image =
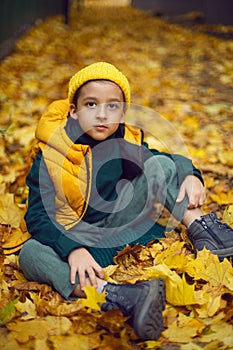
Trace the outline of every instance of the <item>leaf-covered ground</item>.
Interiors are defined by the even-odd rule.
[[[48,104],[55,99],[66,98],[68,79],[80,68],[96,61],[102,60],[112,62],[127,75],[131,83],[133,104],[146,106],[134,118],[133,122],[146,128],[148,141],[151,145],[178,152],[187,154],[203,172],[207,190],[207,200],[203,209],[206,213],[215,210],[224,221],[233,226],[233,121],[232,117],[233,75],[233,41],[210,35],[212,31],[220,33],[233,32],[232,27],[211,27],[201,26],[183,27],[129,7],[112,8],[87,6],[77,9],[74,2],[70,12],[70,26],[65,26],[62,17],[53,17],[39,23],[17,43],[15,51],[0,63],[0,99],[1,103],[0,118],[0,223],[1,247],[6,243],[9,235],[16,235],[24,229],[20,224],[20,218],[23,214],[27,192],[25,177],[30,166],[30,148],[33,141],[36,122]],[[106,268],[106,278],[112,281],[129,283],[161,277],[165,280],[166,290],[165,330],[157,341],[140,342],[119,311],[100,313],[99,306],[105,295],[97,295],[92,288],[86,290],[88,297],[85,302],[66,302],[48,286],[26,281],[19,268],[16,254],[5,256],[2,251],[0,259],[0,347],[5,350],[20,349],[46,350],[95,349],[107,350],[118,349],[181,349],[185,350],[212,349],[233,349],[233,270],[231,262],[225,260],[221,262],[207,251],[200,252],[195,259],[183,225],[179,225],[181,236],[172,231],[158,243],[152,243],[145,247],[128,247],[115,258],[115,265]],[[169,219],[165,212],[162,224]]]

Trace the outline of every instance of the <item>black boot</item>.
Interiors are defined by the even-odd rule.
[[[156,280],[143,282],[132,285],[126,284],[116,284],[108,283],[105,288],[106,292],[106,302],[102,306],[102,310],[105,311],[116,309],[120,309],[125,316],[130,316],[129,321],[138,337],[142,340],[158,339],[164,327],[162,311],[165,309],[165,293],[163,281],[160,279]]]
[[[192,223],[188,229],[188,236],[194,247],[195,252],[201,251],[204,247],[209,250],[214,254],[218,255],[220,260],[233,256],[233,229],[226,224],[224,224],[219,220],[214,212],[206,215],[201,216],[201,218],[196,220]]]

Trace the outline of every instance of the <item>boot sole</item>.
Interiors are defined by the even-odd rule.
[[[222,260],[225,258],[228,258],[233,257],[233,247],[228,248],[218,249],[210,250],[210,252],[216,255],[218,255],[219,259]]]
[[[215,249],[217,248],[206,248],[203,243],[203,247],[199,249],[197,247],[195,250],[195,255],[198,255],[196,254],[204,249],[204,247],[212,253],[212,254],[217,255],[220,260],[223,260],[225,258],[229,259],[229,258],[233,257],[233,247],[225,248]]]
[[[144,294],[142,292],[142,297],[143,303],[138,302],[138,306],[134,313],[133,326],[134,329],[139,338],[143,340],[154,340],[159,338],[164,328],[164,322],[162,313],[165,307],[165,290],[163,281],[160,279],[147,282],[144,283],[150,288],[145,288]]]

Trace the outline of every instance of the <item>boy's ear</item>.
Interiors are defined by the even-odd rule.
[[[77,109],[75,105],[76,104],[71,103],[73,104],[70,104],[69,111],[70,111],[70,115],[73,119],[77,120],[78,118]]]

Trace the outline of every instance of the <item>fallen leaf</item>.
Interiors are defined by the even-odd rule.
[[[58,293],[53,293],[51,298],[43,298],[43,293],[41,293],[42,295],[41,296],[36,293],[32,292],[29,292],[30,298],[32,299],[35,304],[39,314],[42,315],[47,315],[49,314],[55,316],[62,316],[71,317],[76,314],[77,314],[79,310],[83,309],[81,298],[71,303],[65,303],[64,301]],[[45,297],[46,295],[48,293],[45,293]]]
[[[0,223],[3,225],[9,225],[16,228],[20,226],[21,218],[21,212],[14,202],[14,194],[7,193],[3,195],[0,195]]]
[[[181,343],[187,343],[191,342],[193,337],[197,336],[197,328],[193,327],[189,325],[183,327],[179,327],[175,321],[167,330],[163,331],[162,335],[170,341],[170,342]]]
[[[182,278],[175,282],[168,279],[166,282],[166,299],[170,304],[179,306],[188,305],[192,305],[197,303],[197,301],[195,297],[195,284],[191,285],[187,284],[184,273],[182,277]]]
[[[18,301],[18,299],[15,299],[7,304],[4,308],[0,310],[0,326],[5,325],[12,320],[15,315],[15,306]]]
[[[46,320],[28,320],[27,322],[21,321],[17,321],[12,323],[8,323],[7,326],[8,330],[12,331],[14,334],[15,338],[20,344],[24,344],[28,342],[31,339],[43,339],[48,337],[49,331],[53,330],[55,328],[54,327],[47,323]]]
[[[93,286],[85,286],[85,290],[86,298],[82,298],[81,301],[82,301],[82,305],[92,309],[95,310],[100,310],[100,304],[104,303],[106,299],[105,298],[105,293],[98,293],[95,287]]]
[[[223,222],[227,224],[232,227],[233,227],[233,204],[229,206],[224,210],[223,215],[223,219],[222,217]]]
[[[233,343],[233,327],[231,324],[227,324],[222,322],[219,322],[219,323],[211,325],[208,334],[203,334],[202,337],[203,342],[207,342],[206,343],[210,342],[214,340],[220,340],[224,343],[226,338],[227,344],[232,345]]]
[[[64,345],[67,350],[75,349],[76,350],[90,350],[88,338],[86,336],[78,334],[73,334],[75,335],[67,336],[68,337],[62,336],[52,336],[51,335],[50,340],[52,343],[54,350],[64,350]]]
[[[36,306],[35,305],[31,300],[27,299],[25,300],[27,301],[23,302],[18,301],[15,305],[16,310],[20,313],[21,313],[21,319],[24,320],[35,319],[37,316]]]
[[[224,193],[214,194],[210,194],[210,197],[211,199],[219,204],[224,205],[229,205],[233,203],[233,190],[231,190],[226,193],[222,192]]]

